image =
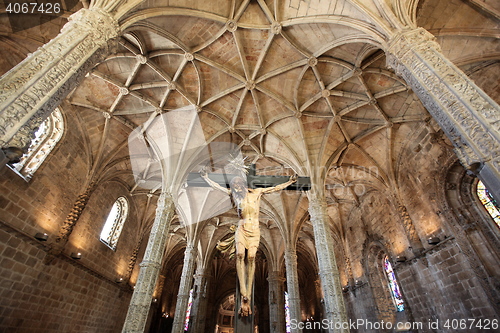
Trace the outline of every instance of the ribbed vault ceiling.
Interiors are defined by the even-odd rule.
[[[89,162],[89,178],[102,182],[113,178],[126,185],[134,196],[145,194],[130,172],[127,139],[133,129],[163,113],[188,105],[194,105],[198,112],[206,141],[229,141],[238,145],[251,162],[255,162],[259,173],[273,175],[298,173],[302,176],[324,175],[333,230],[340,241],[344,236],[343,219],[366,192],[393,188],[401,174],[401,153],[424,125],[432,132],[436,128],[421,104],[405,83],[386,67],[381,45],[390,26],[380,14],[384,1],[329,1],[327,12],[315,9],[312,2],[260,0],[204,1],[146,1],[120,21],[123,31],[116,52],[94,68],[62,106],[74,110],[85,142],[81,155]],[[436,35],[444,53],[475,78],[492,97],[498,99],[498,83],[485,73],[500,73],[497,30],[491,28],[500,16],[492,1],[479,11],[470,10],[482,4],[474,0],[430,1],[398,1],[398,15],[407,16]],[[268,249],[268,260],[275,260],[287,241],[299,240],[313,249],[312,227],[307,217],[307,198],[299,192],[266,196],[262,204],[263,243]],[[187,232],[176,224],[172,230],[181,236],[204,232],[209,239],[220,238],[223,233],[219,227],[229,223],[232,215]],[[41,43],[36,34],[22,32],[0,39],[2,45],[9,46],[12,41],[33,39],[33,46]],[[143,234],[155,213],[152,207],[141,223]],[[454,52],[464,38],[473,46]],[[215,243],[207,240],[203,246],[208,253]],[[461,20],[466,12],[468,20]]]
[[[112,175],[122,172],[120,176],[137,194],[142,190],[124,172],[129,166],[126,162],[126,141],[129,131],[163,113],[188,105],[196,105],[206,141],[231,141],[238,145],[251,162],[256,163],[260,173],[309,175],[316,173],[328,175],[327,186],[331,202],[355,205],[361,195],[373,187],[388,187],[393,179],[398,153],[410,133],[427,119],[428,115],[406,84],[385,66],[385,56],[368,33],[370,24],[359,20],[359,11],[349,4],[333,10],[352,17],[343,24],[339,18],[317,24],[310,20],[286,19],[287,14],[272,2],[258,1],[235,1],[223,6],[191,9],[170,7],[152,9],[158,4],[148,4],[124,20],[125,29],[117,51],[93,70],[83,83],[70,97],[70,103],[81,111],[84,121],[105,124],[102,130],[91,132],[88,139],[93,153],[94,171]],[[300,229],[305,240],[312,237],[311,226],[307,227],[307,201],[303,195],[288,195],[284,198],[278,194],[265,200],[262,209],[267,217],[262,222],[268,231],[263,232],[263,239],[271,248],[270,253],[279,253],[284,247],[283,239],[293,241],[298,238]],[[360,183],[363,191],[356,190]],[[340,224],[336,232],[342,233]]]

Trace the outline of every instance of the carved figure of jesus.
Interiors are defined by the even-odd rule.
[[[235,233],[236,267],[240,289],[241,299],[241,306],[239,312],[240,316],[248,316],[253,313],[250,306],[251,302],[252,287],[255,273],[255,258],[260,241],[259,215],[261,196],[264,194],[275,192],[286,188],[297,180],[297,175],[292,176],[289,181],[278,185],[274,187],[249,189],[244,179],[238,176],[233,178],[230,183],[230,189],[225,188],[213,181],[207,176],[206,171],[202,170],[202,178],[212,187],[233,196],[240,219]],[[245,267],[245,256],[247,260],[247,264]]]

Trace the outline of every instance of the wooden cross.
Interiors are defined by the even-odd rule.
[[[278,176],[256,175],[256,165],[252,163],[246,176],[248,188],[259,188],[272,187],[287,182],[290,177],[288,176]],[[305,191],[310,190],[311,186],[310,177],[298,177],[297,181],[284,189],[286,190]],[[207,176],[215,182],[224,187],[229,188],[231,179],[236,176],[231,174],[211,173]],[[187,185],[195,187],[211,187],[206,181],[201,178],[199,173],[189,173],[187,180]]]

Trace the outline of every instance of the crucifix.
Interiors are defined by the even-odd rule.
[[[310,190],[310,181],[308,177],[265,176],[256,176],[255,165],[252,165],[245,179],[238,175],[208,174],[203,169],[200,176],[204,179],[200,181],[197,174],[190,174],[187,182],[188,186],[208,186],[226,193],[232,196],[240,219],[235,233],[234,244],[236,255],[236,266],[238,281],[238,287],[237,303],[239,307],[238,314],[242,317],[248,317],[252,315],[253,285],[255,269],[255,258],[260,240],[260,229],[259,224],[260,202],[262,195],[285,189],[290,190]]]

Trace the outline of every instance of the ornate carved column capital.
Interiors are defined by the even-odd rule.
[[[403,30],[396,33],[388,42],[387,57],[387,65],[398,73],[398,64],[400,63],[400,59],[404,58],[411,50],[424,50],[432,47],[441,52],[441,49],[434,36],[424,28],[416,28],[418,29]]]
[[[286,280],[281,274],[281,272],[275,271],[273,271],[268,274],[267,280],[270,282],[282,283],[286,281]]]
[[[76,12],[69,17],[69,23],[64,26],[61,30],[63,33],[71,29],[77,29],[86,31],[92,33],[96,39],[98,38],[105,42],[118,37],[120,31],[120,27],[116,19],[112,15],[98,8],[89,9],[84,8]]]
[[[327,206],[325,197],[320,195],[315,195],[317,196],[310,196],[309,199],[309,206],[308,210],[312,221],[323,218],[326,211]]]

